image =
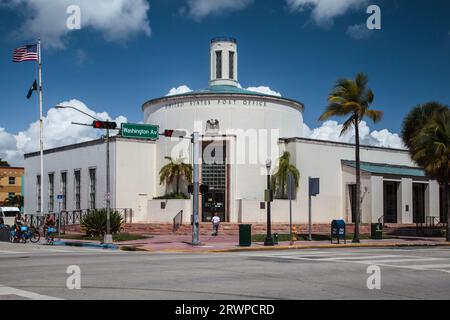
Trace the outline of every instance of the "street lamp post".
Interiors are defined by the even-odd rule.
[[[267,234],[264,243],[265,246],[273,246],[274,244],[272,236],[271,227],[271,206],[270,208],[271,197],[270,175],[271,162],[269,159],[266,163],[267,175],[267,188],[265,198],[266,196],[267,206]]]
[[[109,244],[113,243],[112,238],[110,222],[110,183],[110,164],[109,157],[110,159],[109,144],[109,128],[106,128],[106,135],[105,139],[106,145],[106,205],[107,223],[107,227],[106,233],[104,236],[104,244]],[[75,107],[71,106],[57,106],[54,108],[61,109],[72,109],[77,111],[88,116],[97,121],[102,121],[93,116]]]

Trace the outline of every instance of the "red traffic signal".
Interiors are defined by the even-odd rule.
[[[94,122],[93,120],[92,126],[97,129],[115,129],[117,128],[117,124],[116,122],[102,121],[95,120]]]
[[[177,130],[169,129],[165,129],[163,135],[166,137],[182,138],[186,136],[187,134],[187,132],[183,130]]]

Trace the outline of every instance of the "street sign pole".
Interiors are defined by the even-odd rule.
[[[193,222],[192,229],[192,245],[200,245],[199,236],[199,229],[198,231],[199,226],[198,222],[199,206],[199,156],[200,152],[199,133],[194,131],[192,135],[193,151],[193,219],[192,224]]]

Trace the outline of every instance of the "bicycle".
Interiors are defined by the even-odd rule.
[[[40,233],[34,227],[22,226],[20,228],[20,234],[16,234],[16,229],[14,228],[11,229],[10,241],[14,243],[19,243],[17,242],[23,241],[23,243],[26,243],[29,239],[31,243],[35,243],[39,242],[40,238]]]

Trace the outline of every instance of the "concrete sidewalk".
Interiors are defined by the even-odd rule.
[[[266,246],[261,242],[253,242],[250,247],[239,247],[239,237],[226,235],[222,236],[201,236],[200,239],[201,244],[197,246],[190,245],[192,239],[191,236],[181,235],[155,235],[153,238],[122,242],[115,243],[122,249],[139,250],[151,252],[227,252],[259,250],[305,249],[314,248],[334,248],[357,247],[388,247],[411,246],[450,246],[450,242],[445,242],[445,238],[413,238],[405,237],[393,239],[373,240],[361,240],[360,244],[354,244],[349,239],[345,245],[343,241],[339,244],[328,241],[295,241],[293,245],[290,245],[289,241],[283,241],[272,247]]]

